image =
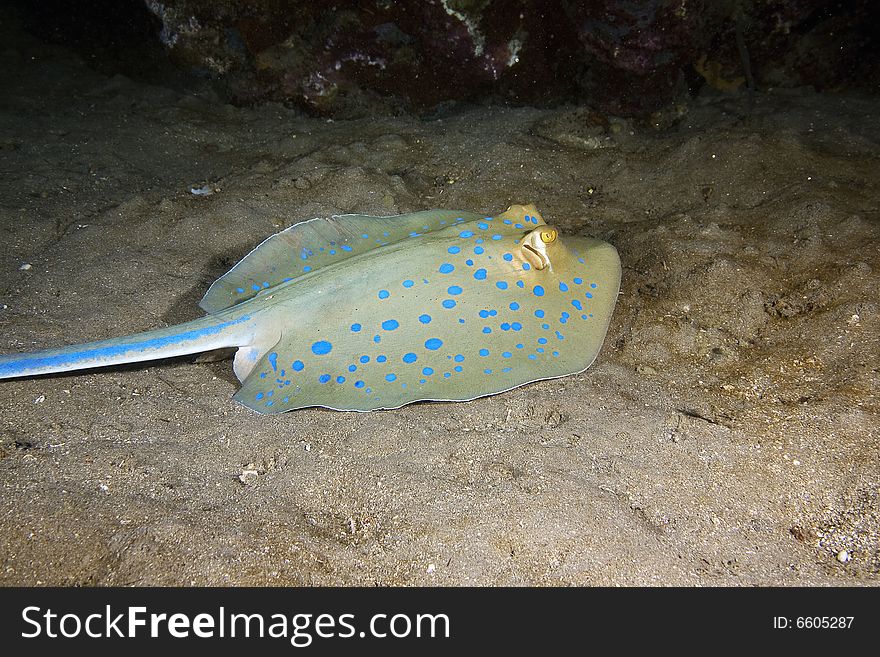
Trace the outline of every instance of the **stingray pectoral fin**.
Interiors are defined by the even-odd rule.
[[[572,314],[572,320],[566,324],[566,331],[571,334],[566,349],[560,349],[560,363],[567,373],[581,372],[591,366],[601,350],[619,294],[621,277],[621,265],[618,253],[614,246],[602,241],[590,238],[568,237],[567,241],[576,249],[576,260],[572,262],[565,278],[581,276],[584,282],[578,285],[571,285],[567,293],[560,295],[561,302],[557,311]],[[579,345],[578,349],[570,349],[572,343]]]
[[[338,215],[327,218],[318,218],[298,223],[266,239],[223,276],[214,282],[200,302],[202,309],[209,313],[216,313],[255,296],[277,285],[307,275],[313,275],[327,265],[335,264],[386,245],[412,238],[458,223],[479,220],[483,215],[465,211],[437,209],[387,217],[379,217],[364,215]]]
[[[241,382],[245,382],[263,357],[273,352],[272,363],[276,360],[280,340],[278,331],[266,325],[261,332],[255,331],[251,342],[242,346],[236,351],[233,363],[233,369],[236,376]]]
[[[262,414],[273,414],[291,410],[290,399],[302,392],[303,379],[299,375],[304,366],[302,361],[294,359],[289,345],[285,345],[283,336],[272,348],[258,355],[259,348],[243,348],[237,352],[235,360],[235,372],[239,379],[243,381],[242,386],[233,397],[235,401]]]

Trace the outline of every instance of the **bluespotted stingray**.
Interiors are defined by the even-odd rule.
[[[546,223],[533,205],[515,205],[496,217],[460,211],[432,210],[388,217],[349,215],[303,221],[267,239],[212,285],[199,304],[209,315],[186,323],[124,337],[32,353],[0,356],[0,378],[24,377],[186,355],[221,348],[237,347],[233,368],[242,385],[233,399],[261,413],[275,413],[312,406],[361,411],[396,408],[420,400],[463,401],[501,392],[532,382],[582,372],[592,364],[602,345],[618,293],[621,271],[618,254],[611,245],[594,239],[562,235]]]

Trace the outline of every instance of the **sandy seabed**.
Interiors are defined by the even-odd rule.
[[[312,119],[278,105],[246,110],[224,105],[209,93],[187,93],[95,73],[69,53],[22,39],[7,41],[0,58],[5,93],[0,100],[0,352],[11,353],[117,336],[199,317],[198,300],[210,284],[263,239],[301,219],[347,212],[388,215],[441,206],[495,214],[512,203],[535,202],[550,223],[615,244],[623,262],[623,286],[604,348],[589,371],[465,403],[424,403],[367,415],[314,409],[263,417],[230,400],[238,386],[228,358],[192,358],[0,383],[0,583],[8,585],[276,585],[873,585],[880,574],[880,314],[880,100],[800,89],[728,96],[704,94],[681,109],[679,121],[653,129],[623,121],[604,124],[584,110],[472,107],[430,118],[394,117],[347,121]]]

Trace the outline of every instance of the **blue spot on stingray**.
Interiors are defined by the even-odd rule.
[[[457,362],[462,362],[466,359],[465,358],[463,355],[459,354],[454,357],[454,361]]]
[[[342,245],[341,249],[342,248],[345,251],[352,251],[352,247],[348,245]]]
[[[304,369],[304,364],[301,360],[297,360],[292,363],[292,369],[298,372]]]
[[[501,324],[500,327],[503,331],[507,331],[510,330],[511,326],[509,323],[505,322]]]
[[[311,348],[313,353],[317,355],[324,355],[329,353],[332,349],[332,345],[330,342],[321,340],[314,343]]]
[[[438,350],[443,344],[442,340],[438,338],[429,338],[424,344],[425,348],[432,350]]]
[[[543,337],[541,337],[538,339],[538,343],[543,345],[547,343],[547,339]]]
[[[544,295],[545,293],[544,289],[541,285],[536,285],[533,291],[535,295],[536,296],[540,297]]]
[[[380,290],[378,293],[378,298],[381,299],[387,299],[390,295],[390,293],[386,290]]]
[[[329,382],[331,378],[332,377],[328,374],[322,374],[318,379],[320,383],[325,384]]]
[[[512,302],[509,306],[510,309],[514,311],[518,310],[520,309],[520,305],[516,302]]]
[[[531,269],[531,265],[527,262],[523,262],[522,269],[525,271],[527,271]]]
[[[237,288],[236,289],[237,293],[241,294],[244,293],[244,289],[239,287]]]
[[[468,259],[467,261],[466,259],[466,265],[471,266],[475,265],[474,264],[474,262],[472,259]]]
[[[360,323],[355,323],[350,326],[351,331],[356,333],[361,331],[362,327]]]
[[[385,376],[385,380],[389,382],[393,382],[397,378],[396,374],[392,373],[390,373]]]
[[[481,244],[485,241],[481,238],[479,238],[475,240],[476,245],[477,244]]]
[[[381,363],[383,363],[387,361],[387,357],[384,355],[380,355],[376,357],[376,362]]]
[[[381,342],[381,336],[379,335],[375,335],[373,338],[373,342],[377,344]]]
[[[463,290],[460,286],[454,285],[447,288],[447,292],[452,295],[457,295],[461,294]]]
[[[459,373],[463,371],[463,367],[459,365],[454,367],[454,370]]]
[[[445,372],[443,376],[445,377],[443,378],[449,378],[451,375],[451,373],[447,372]]]
[[[474,278],[478,280],[485,280],[487,276],[487,270],[482,268],[477,270],[474,273]]]
[[[361,237],[363,239],[368,239],[369,237],[369,235],[367,234],[362,234]]]
[[[432,320],[431,316],[427,314],[423,314],[418,317],[419,321],[423,324],[429,324]]]
[[[485,369],[484,372],[485,374],[490,375],[492,374],[492,370],[490,369]]]
[[[306,273],[310,272],[312,269],[312,267],[310,266],[305,266],[304,268],[303,266],[303,271]]]
[[[459,235],[459,237],[464,238],[469,238],[473,236],[474,235],[473,231],[462,231]]]
[[[486,334],[490,334],[492,331],[493,330],[489,327],[487,326],[482,328],[482,333]]]
[[[529,354],[528,357],[531,360],[536,360],[537,358],[538,357],[533,354]]]
[[[422,371],[423,375],[427,376],[431,376],[434,372],[433,368],[428,367],[424,367]]]
[[[513,258],[512,254],[508,253],[506,253],[502,256],[503,258],[503,260],[510,262]]]
[[[583,310],[582,305],[580,301],[576,299],[571,302],[574,307],[578,310]]]
[[[515,331],[520,331],[522,328],[522,324],[518,322],[514,322],[511,324],[511,328]]]
[[[256,400],[260,400],[264,397],[264,393],[263,392],[259,392],[255,397]]]
[[[370,357],[366,355],[364,355],[360,357],[359,361],[363,364],[367,363],[370,361]]]
[[[485,251],[483,247],[477,245],[474,249],[474,253],[478,255],[482,255]]]
[[[448,274],[454,271],[454,266],[451,264],[447,263],[443,263],[439,268],[439,272],[444,274]]]
[[[504,281],[497,281],[495,285],[501,290],[506,290],[508,287],[508,283]]]
[[[448,253],[452,254],[456,254],[460,253],[461,249],[459,246],[454,245],[452,246],[451,246],[447,249]]]
[[[272,352],[268,354],[267,359],[271,366],[273,370],[277,372],[277,352]]]
[[[402,357],[403,362],[408,363],[412,363],[416,361],[418,356],[414,353],[411,352],[406,354]]]
[[[364,381],[360,380],[359,380],[354,383],[356,388],[363,388],[365,384]]]
[[[442,302],[443,307],[449,309],[453,308],[456,306],[456,302],[451,299],[447,299]]]
[[[597,287],[597,284],[593,283],[592,284],[591,282],[590,287],[594,289]]]
[[[488,349],[483,348],[479,350],[479,355],[483,357],[484,357],[488,356],[490,352],[489,351]]]
[[[563,334],[562,334],[558,331],[555,332],[557,338],[560,340],[563,340],[564,338]]]
[[[593,298],[593,296],[590,292],[586,292],[588,293],[585,293],[586,298]]]
[[[488,230],[489,226],[488,224],[484,222],[481,222],[476,225],[482,230]]]
[[[489,311],[489,315],[494,317],[495,316],[497,315],[497,310],[493,310],[495,309]]]
[[[345,377],[340,375],[341,376],[337,376],[336,381],[336,382],[340,384],[345,382]]]
[[[493,234],[491,239],[495,241],[501,240],[503,237],[502,235],[498,234]]]
[[[336,250],[330,250],[329,253],[330,255],[334,255],[336,254]]]
[[[518,280],[516,283],[517,287],[522,288],[520,289],[524,288],[524,283],[522,280]]]
[[[578,277],[575,277],[573,280],[574,284],[579,285],[581,285],[583,281],[584,280]]]
[[[560,282],[559,285],[559,289],[561,292],[565,292],[568,291],[569,288],[568,287],[564,282]]]
[[[508,219],[504,219],[503,222],[506,225],[511,225],[512,223],[512,221]]]
[[[348,371],[350,372],[354,372],[357,370],[357,366],[353,364],[348,367]]]
[[[399,322],[393,319],[389,319],[382,322],[381,326],[383,330],[387,331],[391,331],[396,330],[399,326]]]
[[[406,279],[408,280],[404,280],[402,284],[405,288],[409,288],[413,287],[414,283],[412,280]]]
[[[538,318],[543,318],[545,315],[545,311],[540,309],[537,309],[534,314]]]
[[[254,291],[258,291],[261,289],[259,285],[253,284],[252,286],[252,290]]]
[[[488,318],[489,316],[489,311],[487,310],[483,310],[479,311],[479,316],[482,318]]]

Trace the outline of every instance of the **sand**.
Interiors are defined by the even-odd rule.
[[[4,92],[0,105],[0,353],[27,351],[125,334],[199,317],[198,301],[211,282],[266,237],[299,220],[345,212],[394,214],[441,206],[496,214],[512,203],[532,202],[563,231],[605,239],[618,247],[624,268],[621,294],[603,350],[588,372],[465,403],[424,403],[368,415],[311,409],[266,418],[232,402],[237,385],[227,354],[0,383],[0,585],[875,585],[880,571],[880,405],[880,160],[880,100],[800,89],[732,95],[705,93],[648,124],[601,120],[574,106],[552,110],[456,105],[429,117],[395,116],[343,122],[310,117],[278,105],[242,109],[226,105],[208,90],[161,87],[97,73],[70,53],[19,37],[6,39],[0,58]]]

